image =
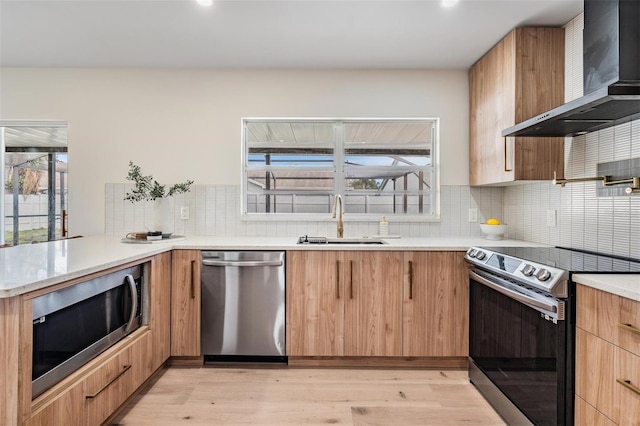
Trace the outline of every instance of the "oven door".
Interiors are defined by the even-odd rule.
[[[472,268],[470,272],[470,378],[487,399],[510,424],[521,424],[527,420],[537,425],[573,424],[573,394],[572,364],[567,355],[567,321],[563,320],[565,302],[537,294],[528,296],[526,289],[503,280],[492,274]]]

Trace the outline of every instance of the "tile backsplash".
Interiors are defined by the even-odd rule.
[[[175,196],[173,202],[174,233],[182,235],[231,236],[266,236],[335,235],[336,227],[334,218],[323,221],[276,221],[243,220],[240,215],[240,185],[209,185],[195,184],[189,193]],[[389,233],[409,237],[442,237],[481,236],[478,223],[469,223],[468,218],[468,208],[478,208],[478,219],[481,223],[490,217],[502,217],[503,188],[471,188],[467,186],[442,186],[440,190],[441,206],[441,222],[395,222],[390,218]],[[125,193],[131,190],[132,184],[115,183],[105,185],[105,233],[124,236],[127,232],[142,231],[147,227],[151,227],[154,219],[154,202],[143,202],[133,203],[124,200]],[[350,237],[378,234],[378,221],[345,221],[345,236]],[[180,219],[180,206],[188,206],[190,211],[189,219]]]
[[[504,204],[503,217],[509,225],[510,237],[543,243],[613,254],[628,257],[640,258],[640,194],[596,197],[596,189],[600,182],[571,183],[562,188],[547,181],[504,188]],[[598,176],[597,165],[601,163],[640,158],[640,119],[613,127],[577,137],[565,139],[565,177],[572,178]],[[582,39],[583,17],[582,14],[566,25],[565,100],[569,101],[581,96],[583,92],[582,69]],[[547,215],[550,210],[556,213],[557,223],[555,227],[547,226]]]
[[[563,188],[548,182],[541,182],[504,188],[504,219],[509,225],[510,237],[543,243],[613,254],[627,257],[640,258],[640,195],[596,196],[597,186],[601,186],[600,182],[569,183]],[[566,177],[571,178],[597,176],[597,164],[620,159],[640,158],[640,121],[636,121],[571,139],[564,144],[569,157],[566,166]],[[547,225],[547,213],[554,210],[557,217],[557,225],[553,227]],[[626,146],[626,154],[618,145],[619,140],[632,142],[621,144]]]

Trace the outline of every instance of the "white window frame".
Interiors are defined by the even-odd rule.
[[[293,121],[308,122],[349,122],[378,121],[391,122],[395,121],[402,122],[431,122],[433,127],[433,134],[431,148],[432,189],[430,193],[433,210],[431,214],[408,214],[400,213],[383,215],[395,222],[440,222],[440,157],[439,153],[440,139],[440,119],[436,117],[404,118],[373,118],[369,117],[360,118],[272,117],[242,117],[241,122],[241,168],[242,172],[241,187],[240,218],[244,221],[301,221],[330,222],[335,221],[331,214],[315,213],[247,213],[247,167],[248,151],[246,141],[246,123],[251,122],[289,122]],[[344,197],[344,184],[342,171],[344,154],[344,134],[339,146],[337,146],[334,155],[334,162],[336,166],[335,189]],[[345,213],[343,217],[344,222],[353,221],[365,221],[378,222],[381,217],[380,213]]]

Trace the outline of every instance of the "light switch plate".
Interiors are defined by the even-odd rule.
[[[548,211],[547,209],[547,226],[550,227],[556,227],[557,225],[557,211],[553,209],[549,209]]]
[[[477,208],[469,208],[468,213],[468,222],[473,223],[477,222],[478,220],[478,212]]]
[[[180,211],[180,219],[184,220],[188,220],[189,218],[189,207],[187,206],[181,206]]]

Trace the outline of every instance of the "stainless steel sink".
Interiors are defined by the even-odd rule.
[[[310,244],[314,245],[331,244],[388,244],[381,239],[377,238],[364,237],[354,238],[344,238],[322,237],[313,237],[303,236],[298,239],[298,244]]]

